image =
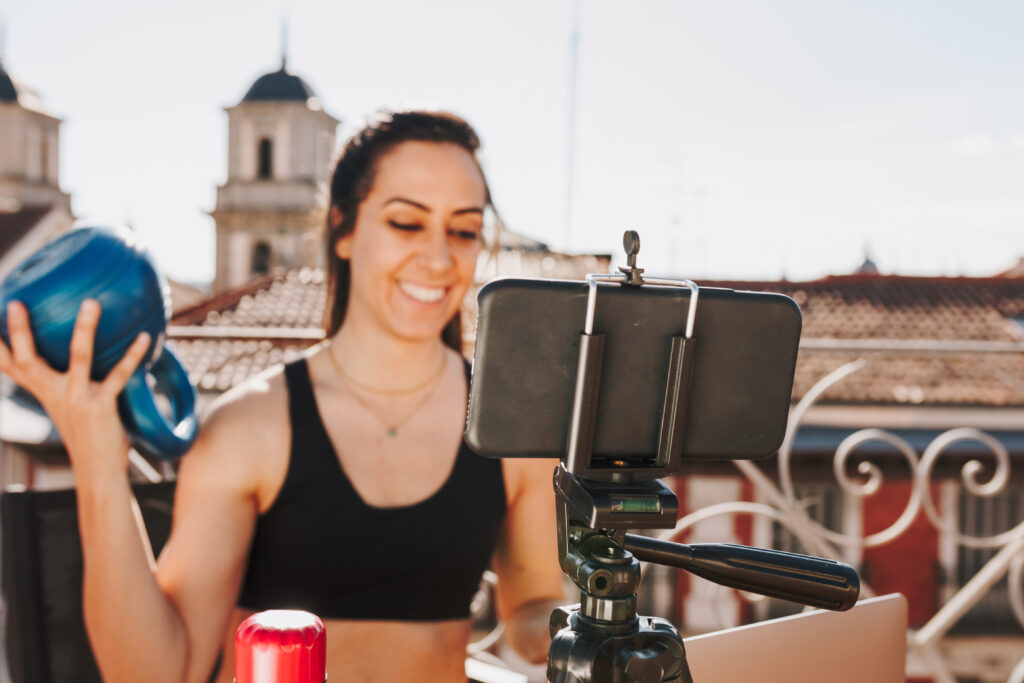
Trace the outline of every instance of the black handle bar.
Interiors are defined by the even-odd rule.
[[[639,560],[680,568],[718,584],[824,609],[841,611],[851,608],[856,602],[859,594],[860,584],[857,572],[849,565],[832,560],[780,551],[728,544],[679,544],[626,533],[623,546]]]

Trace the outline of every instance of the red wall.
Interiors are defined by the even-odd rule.
[[[908,619],[911,627],[920,627],[936,612],[938,592],[938,532],[922,511],[905,533],[889,544],[865,550],[861,571],[862,577],[878,595],[900,592],[908,599]],[[891,525],[908,505],[913,483],[909,481],[895,481],[884,484],[877,494],[863,501],[863,519],[865,536],[876,533]],[[932,495],[936,501],[937,488],[933,486]]]

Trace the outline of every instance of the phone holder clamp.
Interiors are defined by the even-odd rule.
[[[622,483],[654,479],[674,473],[679,468],[682,456],[686,417],[696,346],[694,331],[700,289],[693,281],[679,278],[640,278],[643,269],[636,268],[636,255],[639,249],[639,236],[633,231],[627,231],[624,241],[630,267],[621,274],[587,274],[588,295],[584,331],[580,336],[580,348],[566,459],[568,471],[589,480]],[[605,342],[605,335],[594,333],[599,282],[616,283],[626,286],[641,286],[632,282],[633,278],[644,285],[687,287],[690,291],[687,314],[681,334],[671,337],[669,352],[670,358],[657,451],[653,458],[639,460],[635,458],[597,457],[593,454],[594,431],[596,427]]]

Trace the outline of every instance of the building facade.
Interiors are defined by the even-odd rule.
[[[334,153],[338,120],[323,110],[313,90],[301,77],[288,72],[283,59],[281,68],[258,78],[237,105],[228,108],[228,169],[226,182],[217,189],[216,206],[212,213],[216,231],[215,292],[238,287],[260,277],[296,268],[317,266],[320,258],[320,237],[323,218],[324,186]]]
[[[44,243],[68,229],[74,220],[71,210],[70,196],[61,190],[59,182],[60,119],[50,112],[34,89],[8,71],[0,59],[0,182],[0,276],[6,273]]]

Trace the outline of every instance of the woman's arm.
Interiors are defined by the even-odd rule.
[[[204,420],[201,434],[195,446],[182,460],[176,487],[172,531],[158,561],[155,578],[160,590],[186,626],[188,656],[184,682],[205,683],[220,651],[244,575],[250,543],[259,509],[259,490],[267,469],[268,455],[283,455],[280,430],[284,408],[276,410],[279,397],[260,382],[256,393],[251,382],[241,397],[229,393]]]
[[[498,575],[497,600],[499,615],[506,624],[506,637],[510,645],[527,661],[538,662],[545,660],[550,641],[548,626],[551,611],[558,605],[565,603],[562,576],[558,561],[555,503],[552,480],[556,460],[510,458],[502,460],[508,496],[508,510],[502,537],[495,558],[495,568]]]
[[[229,413],[241,406],[229,406],[205,421],[201,436],[182,462],[176,487],[172,531],[158,563],[154,561],[139,520],[138,509],[125,477],[79,487],[79,510],[84,558],[84,610],[88,632],[104,681],[206,682],[216,659],[241,581],[256,514],[256,501],[246,468],[237,467],[238,456],[254,447]]]
[[[35,395],[54,422],[68,452],[75,476],[84,565],[84,610],[87,629],[104,681],[205,682],[214,661],[221,634],[234,603],[255,518],[254,475],[247,469],[241,473],[231,471],[234,450],[225,445],[249,433],[231,424],[239,419],[213,419],[185,459],[177,488],[173,530],[158,570],[140,525],[140,516],[127,479],[128,440],[116,412],[116,397],[144,354],[149,341],[141,336],[103,382],[89,381],[94,332],[101,312],[94,301],[82,305],[73,335],[70,366],[66,374],[53,371],[36,354],[25,308],[15,303],[8,310],[11,350],[0,344],[0,369]]]

